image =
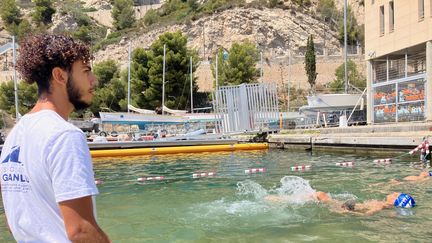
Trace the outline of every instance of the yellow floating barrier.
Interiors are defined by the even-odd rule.
[[[122,149],[98,150],[91,150],[90,153],[93,158],[100,157],[130,156],[149,155],[174,154],[179,153],[190,153],[213,152],[229,151],[244,150],[259,150],[268,149],[268,143],[246,143],[244,144],[215,145],[186,146],[172,147],[162,147],[144,148]]]

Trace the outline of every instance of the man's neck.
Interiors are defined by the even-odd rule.
[[[52,95],[46,94],[42,94],[39,98],[36,104],[29,113],[34,113],[43,110],[52,110],[61,116],[63,119],[68,120],[69,115],[73,110],[73,108],[71,104],[63,99],[55,99]]]

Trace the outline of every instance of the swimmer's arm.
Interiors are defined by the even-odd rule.
[[[75,243],[85,242],[104,243],[110,242],[108,237],[100,228],[97,224],[94,216],[93,209],[93,205],[92,201],[91,196],[86,196],[86,197],[65,201],[59,203],[59,206],[64,219],[65,227],[69,240]]]
[[[402,179],[405,181],[417,181],[423,179],[423,177],[417,176],[408,176]]]
[[[287,196],[271,195],[267,195],[264,199],[269,202],[274,203],[284,203],[288,201],[289,201],[289,197]]]

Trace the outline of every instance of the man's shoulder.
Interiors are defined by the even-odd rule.
[[[62,117],[55,112],[50,110],[44,110],[46,111],[41,111],[36,114],[28,116],[27,119],[36,126],[41,128],[42,129],[46,129],[52,131],[81,131],[80,129],[62,118]]]
[[[65,120],[63,118],[53,111],[45,110],[47,111],[42,111],[35,114],[26,115],[20,122],[24,122],[21,127],[25,127],[26,133],[32,140],[37,139],[41,142],[45,140],[49,144],[56,140],[62,136],[71,136],[75,134],[78,136],[84,136],[83,132],[79,128]]]

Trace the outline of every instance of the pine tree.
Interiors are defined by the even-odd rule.
[[[113,23],[114,27],[118,30],[120,30],[132,27],[135,23],[135,13],[133,7],[133,1],[131,0],[114,0],[114,5],[111,13],[114,21]]]
[[[19,9],[16,4],[15,0],[2,0],[2,2],[0,8],[0,15],[3,21],[6,25],[10,25],[13,24],[18,25],[21,21],[21,14]]]
[[[51,0],[32,0],[35,4],[34,12],[32,14],[33,19],[36,23],[41,24],[48,24],[52,22],[52,16],[55,12],[55,9],[53,8]]]
[[[308,39],[307,44],[305,58],[305,69],[307,74],[308,80],[309,85],[310,83],[311,88],[311,92],[314,93],[315,91],[315,87],[317,74],[316,69],[316,57],[314,45],[313,37],[311,34]]]

